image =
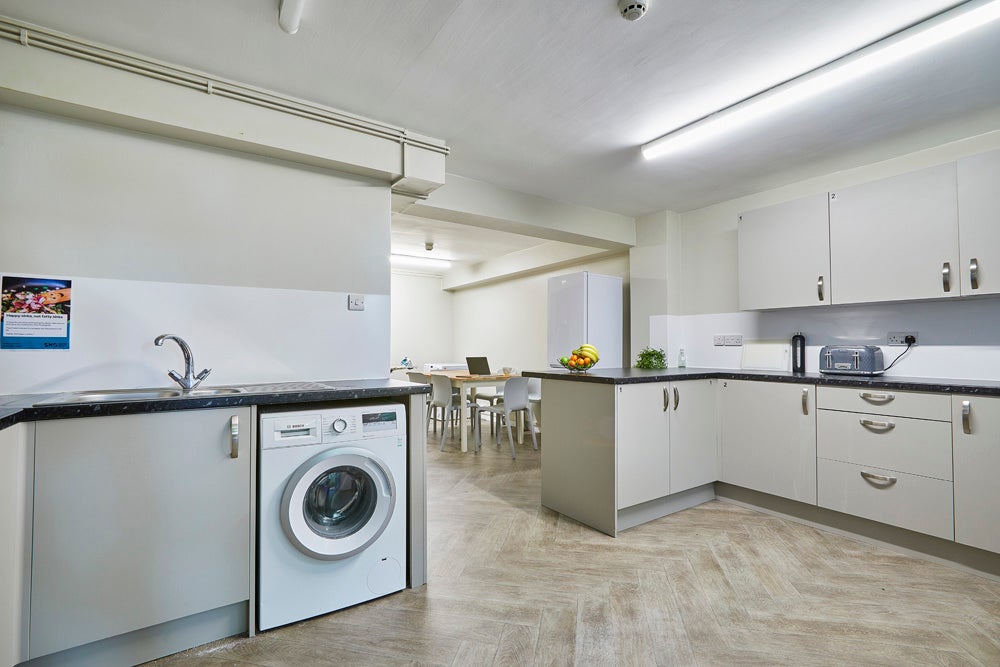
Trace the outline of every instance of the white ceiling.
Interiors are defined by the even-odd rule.
[[[474,263],[540,245],[543,241],[539,239],[516,234],[396,213],[393,215],[391,249],[393,253],[419,257],[448,260],[453,262]],[[427,251],[424,244],[428,242],[434,242],[433,251]]]
[[[1000,127],[1000,22],[882,73],[686,154],[645,162],[636,146],[661,134],[958,4],[949,0],[652,0],[646,17],[630,24],[616,14],[616,0],[539,1],[513,0],[308,0],[299,33],[288,36],[277,27],[277,0],[0,0],[0,13],[93,40],[386,121],[446,140],[452,148],[447,171],[525,192],[633,216],[660,209],[682,211]]]

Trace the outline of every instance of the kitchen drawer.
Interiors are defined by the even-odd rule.
[[[950,423],[862,413],[817,410],[817,455],[823,458],[863,465],[870,465],[891,470],[952,481],[952,428]]]
[[[821,409],[825,409],[916,418],[951,422],[950,396],[944,394],[909,392],[902,392],[889,389],[873,389],[862,387],[835,387],[819,386],[817,390],[817,406]]]
[[[951,482],[871,467],[818,458],[818,506],[950,540],[954,540],[953,505],[953,486]],[[892,483],[873,482],[862,477],[861,472],[887,477],[896,481]]]

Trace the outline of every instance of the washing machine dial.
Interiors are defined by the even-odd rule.
[[[348,425],[346,420],[342,418],[336,418],[332,423],[331,427],[334,433],[339,434],[343,433],[348,429]]]

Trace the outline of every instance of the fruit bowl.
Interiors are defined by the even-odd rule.
[[[565,368],[571,372],[578,373],[583,373],[588,371],[592,369],[596,366],[598,362],[594,362],[589,365],[585,367],[571,366],[567,363],[560,360],[560,364]]]

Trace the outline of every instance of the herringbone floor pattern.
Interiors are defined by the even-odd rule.
[[[429,585],[254,637],[221,641],[160,661],[165,665],[714,665],[1000,665],[1000,583],[721,502],[712,502],[624,532],[614,540],[539,506],[539,455],[526,442],[512,461],[508,449],[486,445],[480,455],[462,455],[453,439],[444,453],[428,446]]]

